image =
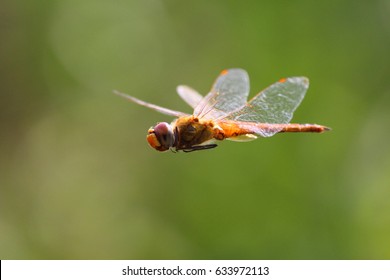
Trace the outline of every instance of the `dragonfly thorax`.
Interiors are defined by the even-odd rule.
[[[151,127],[148,131],[147,140],[150,146],[155,149],[159,151],[166,151],[173,147],[175,142],[175,135],[174,133],[171,125],[165,122],[160,122],[162,123],[158,123],[155,127]]]

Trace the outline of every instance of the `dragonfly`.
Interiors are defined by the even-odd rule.
[[[177,87],[177,92],[184,101],[194,109],[193,113],[189,114],[152,104],[115,90],[114,93],[132,102],[176,118],[171,124],[160,122],[148,130],[146,139],[150,146],[156,150],[162,152],[170,150],[174,152],[179,151],[189,152],[209,149],[217,147],[217,143],[225,139],[242,142],[254,140],[260,137],[270,137],[277,133],[292,132],[309,132],[320,133],[331,129],[323,125],[290,123],[293,113],[302,101],[309,86],[309,80],[305,77],[295,77],[283,78],[265,89],[248,101],[249,89],[249,77],[246,70],[236,68],[223,70],[215,81],[209,93],[204,97],[195,90],[182,84]]]

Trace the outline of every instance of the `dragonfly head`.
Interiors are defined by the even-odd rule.
[[[175,140],[175,136],[171,125],[165,122],[160,122],[162,123],[158,123],[155,127],[151,127],[148,131],[147,140],[150,146],[155,149],[159,151],[166,151],[172,147],[174,146]]]

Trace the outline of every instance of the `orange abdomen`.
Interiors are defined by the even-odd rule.
[[[242,122],[230,121],[222,121],[217,124],[222,128],[224,137],[222,138],[229,138],[247,134],[255,134],[263,136],[269,136],[275,133],[290,132],[309,132],[320,133],[331,129],[324,126],[313,124],[274,124]]]

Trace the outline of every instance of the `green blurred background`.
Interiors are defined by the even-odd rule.
[[[390,0],[369,1],[188,1],[170,0],[124,1],[56,0],[18,1],[4,0],[0,5],[0,123],[0,259],[17,259],[390,259]],[[251,79],[251,96],[282,77],[301,75],[310,77],[311,85],[305,99],[294,115],[293,122],[324,124],[333,128],[326,134],[283,134],[247,143],[224,142],[217,149],[191,153],[159,153],[149,148],[145,140],[146,130],[159,121],[172,121],[169,117],[128,102],[111,93],[115,88],[147,101],[181,111],[191,112],[190,108],[176,95],[175,86],[186,83],[205,95],[221,69],[239,67],[247,70]]]

